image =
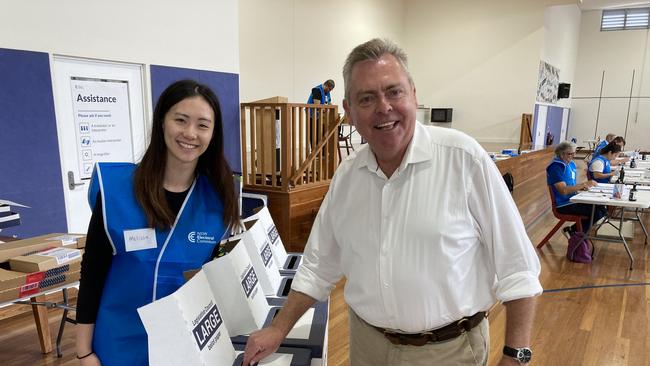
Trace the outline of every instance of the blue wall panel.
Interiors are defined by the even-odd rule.
[[[225,151],[226,157],[233,171],[237,173],[241,173],[241,154],[239,92],[239,75],[237,74],[198,70],[164,66],[150,65],[151,76],[152,98],[152,105],[154,106],[163,90],[173,82],[183,79],[193,79],[203,84],[209,85],[218,97],[221,105],[223,120]]]
[[[55,114],[48,53],[4,49],[0,49],[0,198],[28,205],[30,209],[15,209],[20,213],[22,222],[20,226],[3,229],[0,235],[16,235],[22,238],[54,232],[63,232],[67,230]]]

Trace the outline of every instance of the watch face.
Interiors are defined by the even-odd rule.
[[[520,348],[522,349],[518,349],[517,360],[521,363],[527,363],[531,360],[532,356],[532,352],[530,349],[526,348]]]

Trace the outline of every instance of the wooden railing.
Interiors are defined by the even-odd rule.
[[[341,123],[337,106],[287,103],[242,103],[241,108],[242,170],[244,187],[263,187],[267,189],[287,192],[293,188],[330,181],[338,164],[338,127]]]

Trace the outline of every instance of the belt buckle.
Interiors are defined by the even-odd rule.
[[[468,318],[465,317],[461,319],[455,324],[460,328],[461,328],[461,333],[467,331],[466,326],[463,324],[469,324],[470,322]]]

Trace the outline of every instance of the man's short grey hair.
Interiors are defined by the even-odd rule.
[[[568,141],[562,141],[556,146],[554,151],[556,156],[560,158],[561,154],[570,150],[575,150],[576,148],[576,144],[572,142]]]
[[[348,100],[351,86],[351,74],[353,66],[357,63],[368,60],[377,60],[386,54],[390,54],[396,58],[406,73],[411,84],[414,85],[412,78],[408,70],[407,55],[397,44],[387,39],[382,39],[376,38],[359,45],[353,49],[346,59],[343,69],[343,75],[345,86],[345,98]]]

